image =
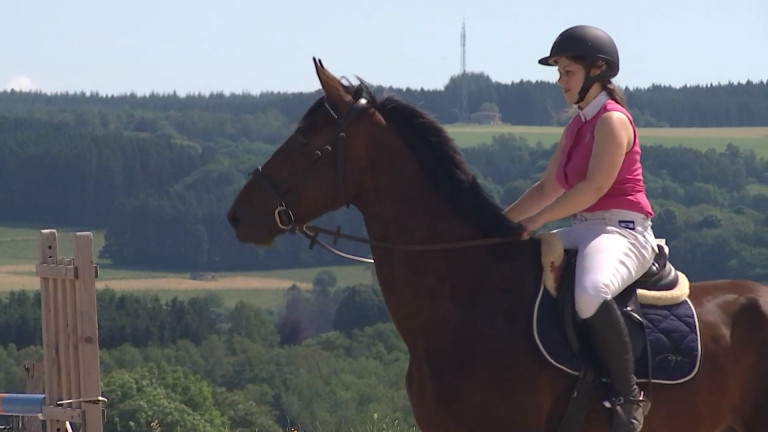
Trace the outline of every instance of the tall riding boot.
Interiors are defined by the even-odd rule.
[[[644,417],[650,409],[650,401],[646,400],[638,387],[634,373],[634,361],[627,329],[621,314],[615,302],[611,300],[602,303],[594,315],[584,320],[589,334],[593,351],[600,365],[604,377],[610,379],[614,392],[614,397],[608,401],[612,412],[611,432],[639,432],[643,425]]]

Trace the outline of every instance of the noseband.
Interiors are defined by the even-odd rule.
[[[360,111],[367,106],[369,100],[364,97],[360,97],[342,118],[336,113],[324,98],[323,104],[338,124],[338,128],[336,136],[330,140],[330,142],[314,152],[314,160],[311,169],[306,172],[296,188],[302,187],[307,182],[310,177],[309,175],[323,158],[332,151],[335,147],[339,147],[338,169],[342,191],[342,196],[344,196],[344,186],[341,147],[346,136],[345,131],[351,122],[356,118]],[[277,202],[279,203],[274,212],[275,221],[278,227],[286,231],[296,229],[295,219],[292,211],[285,203],[284,197],[288,189],[284,190],[281,194],[275,184],[261,169],[261,167],[257,167],[250,175],[257,179]]]

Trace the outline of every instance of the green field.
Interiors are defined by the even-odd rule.
[[[34,265],[38,259],[38,235],[40,228],[11,225],[0,225],[0,266],[17,265],[30,265],[29,274],[34,273]],[[371,282],[371,274],[370,267],[366,265],[343,266],[245,272],[217,273],[217,277],[251,276],[286,279],[307,283],[311,283],[318,272],[324,270],[330,270],[334,273],[340,286]],[[147,270],[119,267],[113,265],[108,261],[98,259],[98,253],[104,244],[104,232],[100,230],[94,230],[94,253],[97,263],[100,267],[100,279],[106,280],[164,278],[177,277],[188,277],[188,272],[180,272],[156,270]],[[59,256],[71,257],[73,248],[73,233],[83,229],[57,228],[58,236]],[[319,249],[316,253],[325,253]]]
[[[646,145],[660,144],[666,146],[675,146],[679,145],[704,150],[711,148],[722,151],[730,142],[744,150],[754,150],[759,157],[768,157],[768,127],[746,127],[744,128],[642,128],[638,130],[641,142]],[[484,142],[489,143],[494,136],[506,133],[512,133],[518,136],[525,137],[529,144],[534,144],[540,141],[546,146],[556,143],[563,131],[563,127],[535,126],[495,125],[475,125],[460,124],[444,126],[459,147],[471,147]]]
[[[36,263],[38,259],[38,238],[40,229],[47,229],[52,228],[43,226],[37,227],[5,224],[0,226],[0,266],[5,265]],[[58,229],[58,234],[59,256],[72,256],[73,246],[74,242],[73,237],[73,233],[79,231],[87,231],[87,229]],[[104,241],[103,231],[94,231],[94,249],[97,251],[103,247]]]
[[[104,243],[103,231],[94,231],[94,254],[100,271],[97,285],[128,292],[156,295],[164,300],[176,297],[182,299],[212,293],[221,297],[224,304],[230,307],[242,300],[264,307],[273,308],[282,304],[285,288],[294,282],[309,286],[319,271],[331,270],[337,278],[337,286],[342,287],[357,284],[369,284],[373,281],[369,265],[358,265],[246,272],[216,273],[217,284],[206,282],[195,282],[195,288],[187,288],[190,283],[188,272],[148,270],[119,267],[98,258],[98,253]],[[9,291],[37,289],[40,281],[34,275],[34,266],[38,259],[38,227],[11,225],[2,225],[0,229],[0,296]],[[73,233],[83,229],[58,229],[59,257],[72,257]],[[284,288],[278,289],[260,286],[260,278],[285,280]]]

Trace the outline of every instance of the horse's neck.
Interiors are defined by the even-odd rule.
[[[368,167],[361,199],[356,205],[363,215],[369,236],[375,241],[400,244],[436,244],[478,238],[478,230],[460,219],[445,201],[439,192],[429,185],[407,149],[401,145],[379,151],[378,162]]]
[[[463,221],[454,213],[441,194],[430,185],[411,153],[394,133],[384,126],[373,134],[379,137],[375,145],[369,145],[369,149],[360,179],[359,198],[355,204],[364,216],[368,233],[373,239],[384,242],[405,244],[444,243],[478,236],[477,230]]]
[[[477,289],[472,280],[487,272],[484,266],[493,265],[483,256],[489,252],[487,248],[470,248],[447,251],[405,251],[382,247],[372,247],[378,278],[393,321],[409,346],[419,346],[423,337],[438,338],[442,329],[451,328],[451,320],[457,319],[459,308],[466,303],[465,297],[470,289]],[[438,192],[428,185],[408,150],[401,146],[388,149],[376,157],[390,159],[380,160],[369,169],[363,198],[357,205],[364,217],[368,234],[373,241],[402,245],[436,245],[478,238],[481,234],[457,216]]]

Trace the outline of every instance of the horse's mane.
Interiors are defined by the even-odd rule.
[[[510,236],[519,237],[522,232],[522,226],[509,220],[502,212],[499,206],[492,201],[466,163],[462,155],[448,134],[434,119],[415,107],[392,97],[388,97],[378,102],[366,85],[362,83],[350,91],[357,97],[363,95],[368,98],[371,104],[400,137],[411,152],[426,177],[431,184],[462,219],[477,229],[485,236]]]

